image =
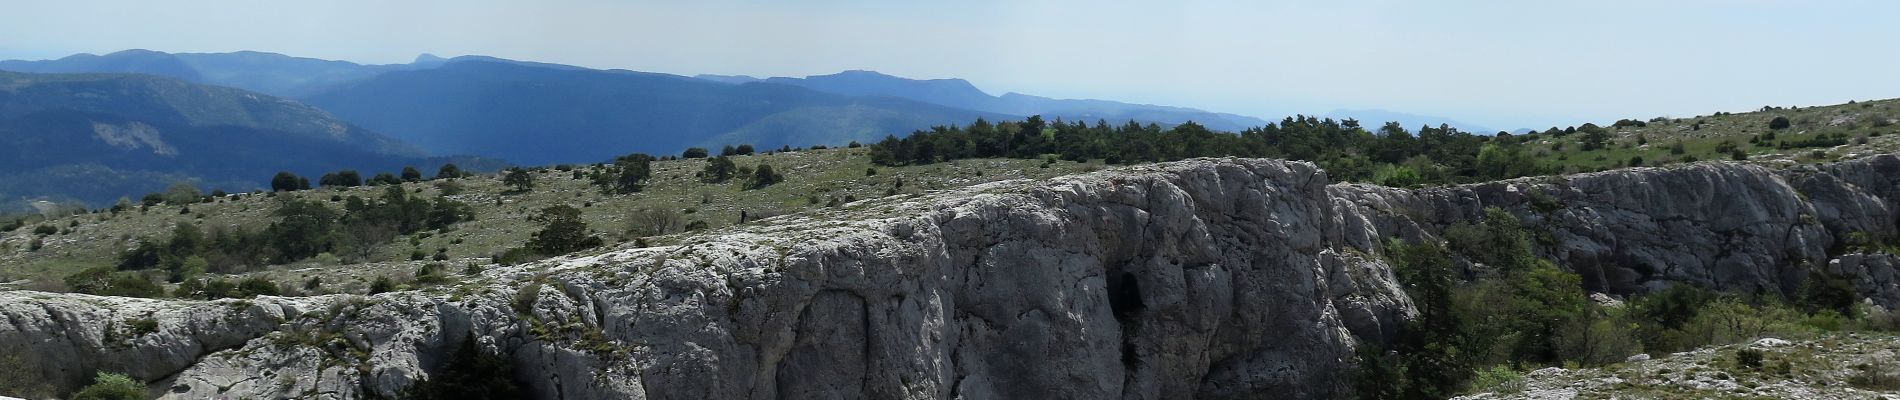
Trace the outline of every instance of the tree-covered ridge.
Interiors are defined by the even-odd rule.
[[[1021,121],[992,122],[980,119],[967,126],[939,126],[903,137],[889,136],[873,146],[873,162],[882,165],[921,165],[950,160],[993,157],[1104,161],[1115,165],[1222,156],[1281,158],[1319,163],[1336,180],[1374,183],[1391,186],[1464,183],[1538,175],[1585,172],[1712,160],[1782,160],[1818,162],[1900,149],[1900,118],[1900,101],[1884,100],[1816,107],[1764,107],[1751,113],[1717,113],[1687,118],[1622,119],[1606,125],[1592,123],[1513,134],[1464,132],[1449,126],[1421,126],[1414,130],[1390,121],[1373,128],[1355,120],[1297,116],[1235,133],[1218,132],[1192,122],[1166,128],[1154,124],[1065,121],[1031,117]]]
[[[1050,157],[1073,161],[1100,159],[1115,165],[1179,160],[1188,158],[1229,156],[1294,159],[1316,162],[1336,179],[1402,186],[1430,183],[1459,183],[1511,178],[1552,172],[1539,164],[1520,145],[1540,135],[1474,135],[1449,127],[1422,127],[1414,133],[1392,122],[1370,132],[1356,121],[1293,115],[1281,121],[1231,134],[1213,131],[1191,122],[1164,129],[1154,124],[1143,125],[1131,122],[1114,127],[1102,120],[1092,125],[1080,122],[1046,121],[1034,116],[1023,121],[994,123],[979,119],[967,127],[951,126],[919,131],[904,138],[888,137],[873,146],[873,162],[883,165],[914,165],[961,159],[999,157],[1022,158]],[[1572,132],[1602,130],[1592,124]]]

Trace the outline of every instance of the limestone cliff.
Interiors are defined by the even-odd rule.
[[[1884,307],[1900,306],[1900,296],[1890,255],[1858,255],[1834,259],[1851,251],[1849,237],[1867,243],[1890,243],[1900,236],[1895,227],[1900,208],[1900,157],[1885,155],[1821,166],[1802,166],[1779,170],[1739,163],[1703,163],[1667,168],[1638,168],[1560,177],[1529,178],[1454,187],[1406,190],[1364,185],[1336,185],[1330,189],[1335,197],[1363,208],[1372,217],[1373,230],[1390,235],[1435,235],[1452,224],[1477,220],[1488,206],[1509,210],[1542,236],[1539,245],[1544,257],[1583,276],[1587,290],[1617,294],[1641,293],[1681,283],[1734,291],[1795,295],[1812,271],[1820,270],[1853,281],[1864,295]]]
[[[868,200],[825,211],[784,216],[692,237],[675,246],[623,250],[493,270],[459,284],[416,292],[203,302],[126,299],[29,292],[0,292],[0,348],[12,349],[46,381],[68,390],[83,384],[93,370],[125,371],[169,398],[386,397],[435,370],[466,336],[510,358],[531,390],[541,398],[1321,398],[1341,395],[1357,341],[1387,339],[1413,310],[1378,253],[1385,237],[1433,238],[1451,224],[1474,219],[1488,206],[1509,210],[1548,234],[1539,246],[1546,256],[1582,273],[1593,291],[1630,294],[1680,282],[1743,290],[1793,290],[1812,268],[1850,277],[1865,295],[1886,306],[1896,304],[1893,256],[1844,253],[1844,237],[1893,238],[1900,158],[1884,156],[1826,166],[1783,170],[1715,163],[1413,190],[1333,184],[1311,164],[1270,160],[1204,159],[1112,170],[1039,182],[1009,181],[920,196]]]
[[[0,347],[19,349],[47,380],[73,389],[97,369],[129,372],[173,398],[387,397],[438,367],[446,353],[472,332],[485,347],[511,356],[530,388],[542,398],[1248,398],[1262,396],[1326,397],[1340,393],[1356,337],[1379,338],[1412,311],[1386,266],[1368,253],[1372,232],[1343,230],[1340,221],[1366,219],[1332,201],[1324,173],[1309,164],[1259,160],[1197,160],[1034,182],[1006,182],[917,197],[862,201],[831,211],[786,216],[703,235],[676,246],[625,250],[494,271],[461,285],[420,292],[208,302],[138,300],[21,292],[0,293]],[[133,329],[143,319],[156,321],[156,329]]]

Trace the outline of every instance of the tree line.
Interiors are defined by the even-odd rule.
[[[1352,119],[1339,120],[1308,116],[1295,116],[1233,134],[1213,131],[1191,121],[1168,128],[1131,121],[1117,126],[1101,120],[1092,125],[1083,122],[1045,121],[1038,115],[1021,121],[993,123],[980,118],[967,126],[938,126],[903,137],[889,136],[870,147],[873,163],[886,166],[919,165],[969,158],[1044,158],[1077,161],[1099,159],[1113,165],[1170,161],[1199,157],[1260,157],[1310,161],[1320,164],[1336,180],[1373,182],[1398,186],[1484,181],[1550,173],[1526,151],[1523,144],[1544,136],[1584,135],[1586,146],[1602,146],[1608,139],[1608,129],[1592,125],[1521,135],[1475,135],[1447,126],[1423,126],[1413,132],[1392,121],[1371,132]]]
[[[145,238],[135,247],[120,254],[116,266],[81,273],[67,279],[68,286],[78,292],[99,294],[146,295],[145,288],[156,288],[142,277],[111,274],[112,270],[123,271],[163,270],[170,282],[180,283],[185,290],[217,290],[219,281],[198,281],[198,276],[207,272],[224,273],[245,272],[264,265],[295,262],[326,253],[359,260],[370,258],[378,247],[399,237],[429,230],[447,230],[456,224],[474,219],[473,208],[467,204],[440,196],[431,199],[408,194],[401,186],[386,186],[380,197],[373,199],[349,196],[337,200],[343,204],[340,211],[320,201],[283,197],[272,214],[276,221],[260,229],[237,227],[219,227],[207,230],[186,221],[174,225],[167,239]],[[206,297],[204,293],[181,293],[181,297],[193,296]]]
[[[440,166],[433,178],[426,178],[421,171],[412,166],[404,167],[399,175],[386,172],[378,173],[366,181],[358,171],[348,169],[327,173],[319,177],[318,187],[355,187],[367,184],[375,186],[426,181],[432,179],[450,179],[470,176],[472,174],[451,163]],[[271,190],[275,192],[305,190],[313,188],[309,179],[288,171],[279,171],[270,180]]]

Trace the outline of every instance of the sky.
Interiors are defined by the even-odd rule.
[[[1900,96],[1900,1],[1645,0],[1543,1],[1230,1],[1030,0],[897,1],[371,0],[62,0],[11,2],[0,19],[0,59],[39,59],[140,48],[171,52],[263,51],[364,63],[407,63],[423,52],[446,56],[476,54],[524,60],[691,75],[806,76],[861,68],[914,78],[965,78],[994,95],[1012,91],[1061,98],[1090,98],[1192,107],[1275,119],[1295,113],[1316,114],[1340,108],[1374,108],[1437,116],[1498,128],[1538,128],[1661,116],[1684,117],[1778,105],[1820,105]]]

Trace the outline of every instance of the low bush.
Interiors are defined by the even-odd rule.
[[[122,374],[100,372],[95,376],[94,383],[83,388],[72,395],[71,400],[142,400],[147,398],[146,385]]]

